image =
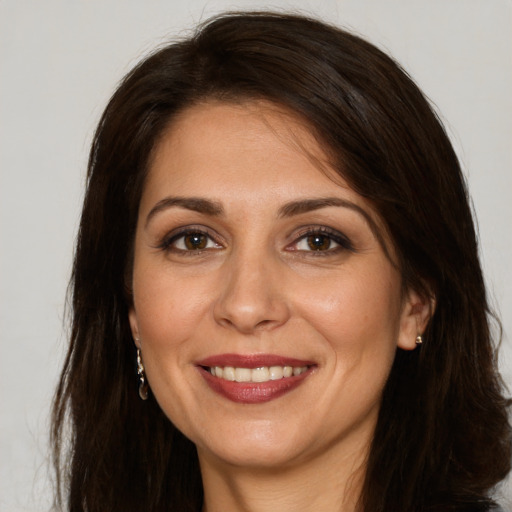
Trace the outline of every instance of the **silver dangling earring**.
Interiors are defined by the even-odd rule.
[[[144,367],[142,361],[140,348],[137,348],[137,371],[139,379],[139,385],[138,389],[139,397],[143,400],[148,400],[148,385],[146,379]]]
[[[415,341],[416,345],[421,345],[423,342],[422,336],[420,335],[417,336]]]

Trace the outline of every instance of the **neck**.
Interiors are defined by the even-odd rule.
[[[286,467],[242,467],[219,461],[209,454],[199,452],[204,491],[204,512],[267,512],[272,509],[282,512],[357,512],[359,499],[365,475],[366,448],[362,448],[352,453],[340,454],[338,450],[332,449],[325,452],[322,457],[290,464]]]

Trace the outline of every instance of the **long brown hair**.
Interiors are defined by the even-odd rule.
[[[461,168],[439,119],[413,81],[390,57],[359,37],[319,21],[298,16],[266,13],[224,14],[202,25],[192,37],[170,44],[148,57],[127,75],[111,99],[101,119],[91,148],[85,197],[72,276],[72,329],[69,349],[54,403],[52,439],[59,485],[57,504],[73,511],[199,511],[202,503],[202,488],[195,448],[166,418],[152,397],[145,403],[138,398],[134,345],[128,324],[132,249],[138,206],[151,152],[166,126],[178,112],[209,97],[222,100],[268,99],[301,115],[331,157],[332,165],[359,194],[371,200],[388,230],[396,252],[405,287],[435,298],[436,306],[421,349],[411,352],[398,351],[384,393],[360,503],[365,512],[407,512],[486,509],[493,504],[488,494],[510,469],[511,431],[491,337],[486,293],[478,256],[477,241]]]

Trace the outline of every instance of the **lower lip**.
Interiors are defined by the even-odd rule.
[[[241,382],[230,381],[213,376],[209,371],[202,367],[199,367],[200,372],[203,377],[212,390],[225,398],[237,403],[252,404],[264,403],[275,399],[295,389],[313,372],[311,367],[305,372],[299,375],[261,383]]]

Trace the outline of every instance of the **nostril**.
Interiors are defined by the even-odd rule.
[[[258,329],[258,328],[262,328],[266,327],[270,325],[276,321],[268,320],[263,320],[256,324],[255,328]]]

